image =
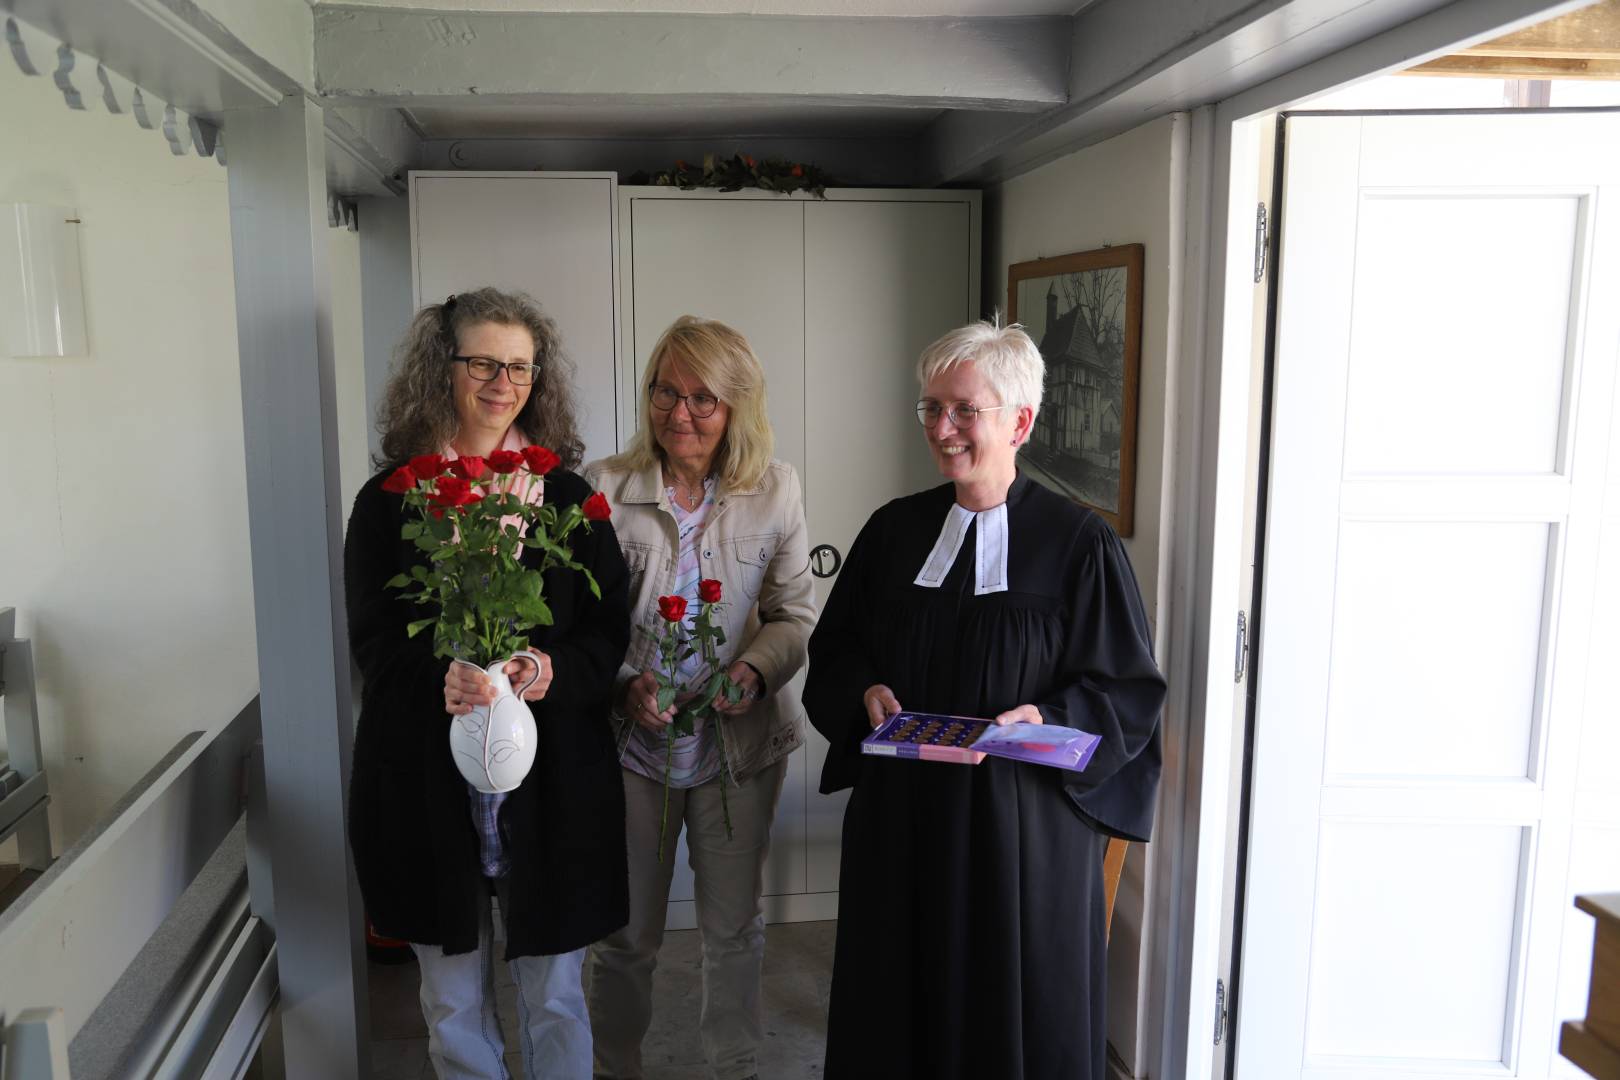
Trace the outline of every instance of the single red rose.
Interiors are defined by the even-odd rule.
[[[792,165],[791,175],[796,178],[804,177],[804,170],[803,166],[799,164]]]
[[[598,491],[587,498],[582,505],[582,511],[586,520],[598,522],[608,520],[611,515],[610,505],[602,492]]]
[[[524,458],[521,452],[501,449],[492,452],[487,459],[487,463],[491,470],[499,474],[510,474],[524,465]]]
[[[411,458],[408,464],[413,473],[420,479],[426,479],[431,480],[444,472],[446,467],[446,459],[440,454],[427,454]]]
[[[538,446],[528,446],[523,449],[522,453],[530,471],[537,475],[545,475],[561,464],[560,459],[554,452],[547,448]]]
[[[681,159],[677,159],[675,163],[677,171],[685,172],[688,167],[687,163]]]
[[[435,489],[428,497],[431,502],[442,507],[451,507],[467,505],[478,501],[484,496],[471,487],[468,481],[459,477],[451,476],[440,478]]]
[[[663,596],[658,598],[659,614],[668,622],[677,623],[684,619],[688,602],[681,596]]]
[[[752,170],[757,167],[757,162],[755,158],[750,155],[744,155],[744,161],[748,168]]]
[[[384,491],[395,494],[403,494],[412,490],[416,487],[418,480],[415,474],[409,466],[400,466],[381,484]]]
[[[720,602],[722,597],[722,583],[714,579],[702,579],[699,583],[699,597],[702,602],[712,604]]]
[[[476,480],[483,476],[487,470],[487,464],[486,459],[480,456],[461,456],[449,463],[451,470],[458,476],[468,480]]]

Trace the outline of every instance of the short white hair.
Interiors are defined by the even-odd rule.
[[[1045,365],[1039,349],[1020,324],[1001,326],[989,320],[973,323],[950,331],[926,348],[917,362],[918,386],[924,387],[937,376],[960,364],[973,363],[999,397],[1001,405],[1028,406],[1038,413],[1042,399]]]

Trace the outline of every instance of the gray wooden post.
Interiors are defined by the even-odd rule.
[[[275,107],[227,113],[229,190],[256,626],[261,690],[267,829],[274,911],[255,913],[273,919],[279,956],[280,1014],[288,1076],[316,1078],[369,1076],[369,1043],[361,906],[346,843],[346,791],[353,736],[350,675],[342,592],[342,537],[327,241],[323,127],[321,107],[294,95]]]

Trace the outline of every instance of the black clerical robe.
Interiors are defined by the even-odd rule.
[[[1135,577],[1117,537],[1101,518],[1019,475],[1007,497],[1008,589],[975,596],[975,521],[940,588],[914,585],[955,499],[952,484],[893,501],[872,516],[854,543],[810,642],[810,667],[803,700],[813,723],[832,744],[821,776],[823,793],[853,786],[843,828],[839,914],[826,1060],[827,1080],[873,1077],[897,1080],[1101,1080],[1105,1075],[1105,920],[1102,865],[1107,836],[1148,840],[1161,761],[1158,717],[1165,691]],[[862,756],[858,744],[870,730],[860,701],[866,688],[887,684],[905,709],[989,718],[1023,703],[1038,706],[1045,723],[1076,727],[1102,736],[1094,758],[1083,773],[991,758],[975,766]]]

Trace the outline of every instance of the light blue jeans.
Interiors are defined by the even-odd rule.
[[[420,1001],[429,1031],[428,1055],[440,1080],[509,1080],[504,1061],[504,1040],[497,1014],[494,980],[495,955],[490,908],[482,904],[478,948],[472,952],[446,956],[440,947],[411,944],[420,964]],[[518,1031],[526,1080],[592,1080],[592,1036],[581,981],[585,949],[559,955],[521,957],[508,964],[517,990]],[[503,922],[506,907],[502,896]]]

